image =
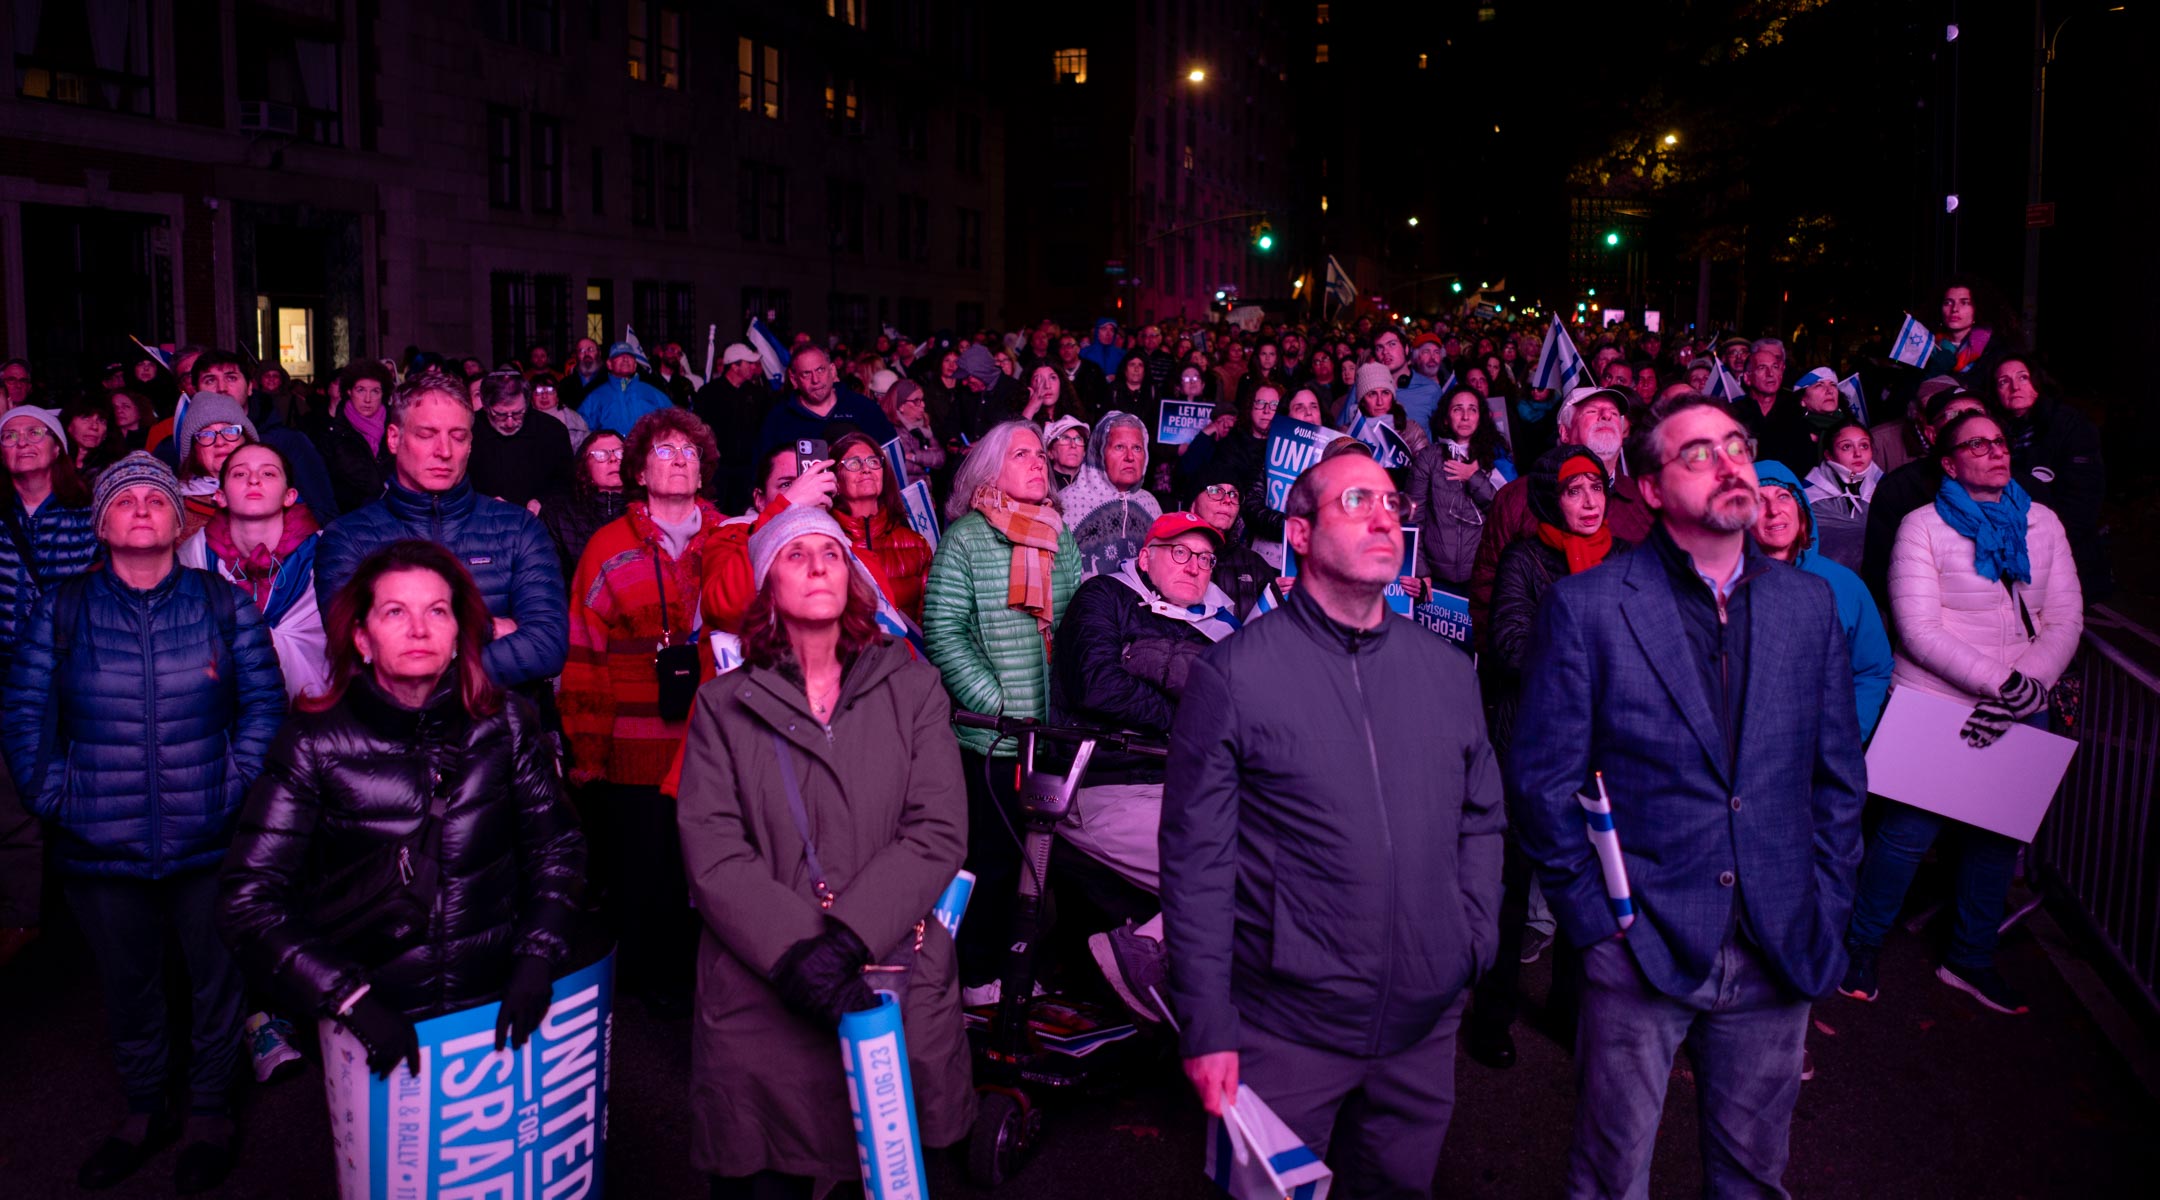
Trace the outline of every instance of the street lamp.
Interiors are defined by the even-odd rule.
[[[1669,148],[1677,145],[1678,138],[1676,133],[1668,133],[1663,139],[1663,144]]]
[[[1408,226],[1415,229],[1419,224],[1419,219],[1415,216],[1408,217]]]
[[[1189,82],[1196,84],[1205,83],[1207,76],[1205,69],[1195,65],[1188,72],[1186,77]]]

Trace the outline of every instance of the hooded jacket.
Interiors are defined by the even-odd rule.
[[[484,657],[490,677],[501,687],[516,687],[548,679],[561,671],[567,652],[568,622],[565,590],[558,557],[543,527],[529,511],[476,493],[466,480],[441,493],[421,493],[393,480],[381,499],[340,519],[324,533],[317,550],[317,600],[327,618],[329,604],[368,554],[401,538],[417,538],[444,546],[468,566],[492,616],[514,619],[519,628],[488,643]]]
[[[1362,1058],[1390,1055],[1426,1038],[1495,953],[1503,820],[1501,783],[1468,657],[1409,621],[1384,616],[1374,629],[1355,630],[1334,622],[1304,588],[1278,609],[1203,653],[1193,668],[1173,728],[1161,820],[1162,897],[1170,960],[1170,1000],[1181,1022],[1184,1056],[1240,1049],[1246,1022],[1278,1037]]]
[[[1087,343],[1080,351],[1080,357],[1098,367],[1106,380],[1115,380],[1119,369],[1127,353],[1125,349],[1115,344],[1114,336],[1118,326],[1114,319],[1106,317],[1097,321],[1091,330]],[[1113,341],[1108,345],[1100,341],[1100,330],[1106,326],[1113,330]]]
[[[1781,463],[1763,460],[1756,465],[1760,484],[1783,487],[1799,501],[1799,518],[1803,523],[1808,546],[1798,551],[1792,564],[1830,583],[1840,624],[1846,636],[1850,655],[1856,706],[1862,741],[1871,738],[1887,698],[1894,663],[1887,632],[1871,593],[1852,569],[1824,555],[1818,547],[1817,523],[1797,477]]]
[[[1082,579],[1113,573],[1137,554],[1153,521],[1162,515],[1160,504],[1146,488],[1148,435],[1144,419],[1115,409],[1098,421],[1090,438],[1086,460],[1072,486],[1059,492],[1064,515],[1080,554]],[[1140,483],[1121,491],[1109,480],[1105,468],[1105,448],[1110,431],[1122,427],[1139,429],[1142,436],[1143,466]]]
[[[1885,473],[1881,466],[1873,462],[1857,476],[1835,463],[1824,460],[1805,476],[1806,501],[1812,512],[1819,553],[1857,573],[1864,560],[1868,511],[1878,485]]]
[[[638,378],[608,375],[586,394],[577,409],[592,431],[610,430],[627,438],[637,419],[648,413],[673,407],[673,403],[667,394]]]
[[[525,698],[509,693],[500,712],[476,719],[465,711],[452,671],[419,711],[394,703],[366,675],[352,681],[340,703],[321,713],[298,712],[284,727],[249,798],[224,866],[219,907],[219,926],[252,978],[271,984],[298,1013],[324,1017],[363,983],[408,1017],[424,1018],[498,998],[515,954],[563,964],[585,868],[585,840],[566,802],[539,715]],[[449,793],[441,825],[439,886],[427,934],[395,945],[332,947],[311,936],[299,898],[311,873],[331,872],[417,830],[436,795]]]

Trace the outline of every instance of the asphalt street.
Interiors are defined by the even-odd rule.
[[[1868,1005],[1836,997],[1816,1007],[1810,1041],[1818,1075],[1804,1087],[1793,1125],[1788,1188],[1802,1197],[2011,1198],[2147,1196],[2160,1165],[2160,1110],[2086,1016],[2034,938],[2020,930],[2003,943],[2003,970],[2032,1000],[2034,1013],[2021,1019],[1993,1015],[1933,980],[1930,943],[1900,931],[1882,959],[1882,1000]],[[0,978],[0,1198],[71,1197],[77,1164],[115,1119],[121,1098],[104,1038],[100,997],[82,944],[57,929]],[[1201,1173],[1203,1121],[1166,1053],[1128,1086],[1054,1107],[1042,1152],[997,1193],[969,1187],[957,1155],[933,1155],[933,1194],[943,1197],[1163,1198],[1219,1195]],[[1465,1057],[1458,1063],[1458,1104],[1435,1190],[1446,1197],[1548,1197],[1560,1194],[1573,1107],[1572,1059],[1542,1033],[1518,1027],[1521,1061],[1510,1071],[1491,1071]],[[627,999],[617,1012],[607,1164],[611,1197],[703,1197],[705,1188],[687,1163],[687,1020],[658,1021]],[[297,1080],[242,1092],[242,1161],[223,1196],[288,1200],[334,1195],[320,1071],[312,1067]],[[1653,1174],[1654,1197],[1699,1196],[1695,1097],[1684,1056],[1675,1068]],[[173,1154],[168,1150],[109,1196],[169,1196]],[[1550,978],[1541,962],[1524,971],[1531,1020]]]

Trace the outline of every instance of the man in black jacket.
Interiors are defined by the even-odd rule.
[[[1502,847],[1501,785],[1469,660],[1451,644],[1390,613],[1383,594],[1401,569],[1403,500],[1386,472],[1364,456],[1340,455],[1307,469],[1288,495],[1286,539],[1299,556],[1301,582],[1284,606],[1200,657],[1191,673],[1172,736],[1162,819],[1162,891],[1171,958],[1170,999],[1180,1021],[1186,1072],[1212,1115],[1235,1102],[1242,1078],[1315,1152],[1327,1155],[1348,1196],[1429,1194],[1453,1104],[1455,1039],[1469,984],[1494,958]],[[1329,1155],[1330,1133],[1346,1103],[1354,1115]]]
[[[515,371],[494,371],[483,377],[481,387],[484,421],[475,423],[468,474],[474,490],[516,506],[529,508],[539,497],[569,490],[574,455],[568,429],[562,422],[545,418],[531,419],[530,391],[525,378]]]
[[[1209,581],[1223,544],[1217,529],[1190,513],[1174,513],[1155,520],[1137,557],[1115,571],[1090,578],[1076,591],[1060,624],[1053,663],[1061,716],[1076,723],[1166,738],[1192,664],[1204,648],[1236,631],[1240,621],[1228,598]],[[1159,893],[1159,828],[1163,790],[1163,761],[1143,755],[1100,751],[1091,763],[1069,819],[1058,831],[1074,846],[1149,893]],[[1114,990],[1139,1016],[1159,1020],[1158,991],[1163,977],[1162,920],[1157,918],[1090,937],[1090,949]]]
[[[711,429],[721,450],[719,468],[713,473],[710,496],[726,513],[740,512],[747,503],[755,483],[757,437],[774,397],[757,353],[745,343],[733,343],[723,350],[720,372],[697,391],[692,408]]]

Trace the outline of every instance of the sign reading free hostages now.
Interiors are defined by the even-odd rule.
[[[320,1024],[340,1200],[579,1200],[603,1195],[614,955],[610,955],[554,982],[550,1010],[523,1048],[493,1049],[498,1004],[483,1005],[417,1023],[424,1068],[416,1077],[402,1064],[387,1081],[375,1078],[367,1068],[365,1048],[332,1020]]]

